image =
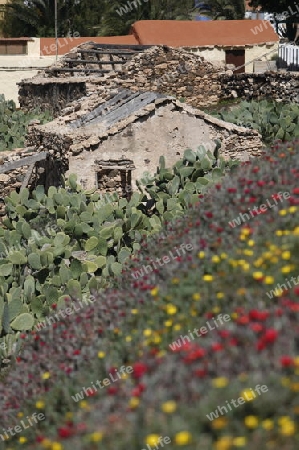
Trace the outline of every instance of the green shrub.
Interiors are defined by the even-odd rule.
[[[183,159],[175,164],[172,169],[165,168],[165,162],[162,156],[156,175],[147,180],[143,189],[139,183],[140,192],[134,192],[130,200],[112,197],[112,201],[92,191],[85,191],[79,186],[75,175],[71,175],[66,183],[66,188],[50,187],[46,195],[43,186],[38,186],[30,199],[28,188],[19,193],[13,192],[5,199],[7,216],[3,221],[4,227],[0,227],[0,320],[3,339],[8,335],[32,329],[34,324],[50,314],[53,304],[65,308],[65,299],[82,300],[83,295],[87,295],[95,289],[105,288],[113,277],[121,274],[124,262],[135,252],[141,248],[139,243],[144,235],[151,235],[159,231],[165,221],[170,221],[181,214],[191,205],[198,201],[198,196],[222,177],[228,169],[239,164],[235,161],[224,162],[221,158],[217,163],[216,157],[210,152],[201,147],[196,151],[186,150]],[[215,153],[221,143],[217,141]]]
[[[10,150],[16,148],[22,148],[24,145],[25,137],[27,130],[28,123],[33,119],[37,119],[44,123],[52,120],[50,113],[41,112],[37,109],[30,112],[25,112],[21,110],[17,110],[16,105],[13,100],[6,101],[4,95],[0,95],[0,151]]]
[[[249,102],[245,101],[241,102],[238,106],[229,110],[229,111],[225,108],[217,113],[211,113],[225,121],[241,126],[255,129],[259,131],[265,144],[272,144],[275,140],[288,141],[299,137],[299,105],[294,103],[285,104],[280,102],[263,100],[258,102],[254,101]]]

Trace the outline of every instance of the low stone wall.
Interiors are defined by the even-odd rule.
[[[225,99],[240,98],[248,100],[274,99],[289,102],[299,103],[299,74],[283,73],[273,73],[256,74],[238,74],[234,75],[222,74],[219,75],[219,80],[221,84],[221,99]]]
[[[24,80],[19,83],[19,102],[22,109],[31,110],[38,107],[43,111],[50,111],[54,117],[58,116],[60,112],[69,102],[82,98],[86,93],[86,82],[82,79],[73,79],[69,82],[67,79],[61,79],[33,78]]]

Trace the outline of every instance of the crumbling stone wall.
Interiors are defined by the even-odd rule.
[[[82,98],[86,93],[86,82],[82,79],[73,79],[70,83],[65,79],[60,79],[34,78],[27,80],[22,80],[19,84],[19,101],[21,108],[29,111],[38,107],[43,111],[50,111],[54,117],[58,116],[60,112],[69,102]]]
[[[219,74],[219,80],[221,84],[221,99],[225,99],[240,98],[248,100],[257,99],[257,100],[266,99],[274,99],[289,102],[299,103],[299,74],[266,72],[262,74],[238,74],[234,75],[228,74]]]
[[[232,71],[220,63],[214,64],[206,61],[200,56],[184,50],[160,46],[156,46],[136,55],[123,66],[119,72],[112,71],[104,77],[96,76],[75,77],[63,72],[58,78],[49,78],[49,73],[43,72],[31,79],[20,82],[19,101],[22,107],[26,109],[38,106],[43,110],[50,109],[56,118],[68,103],[85,95],[90,96],[95,93],[104,101],[113,89],[125,88],[135,91],[152,91],[174,96],[192,106],[200,109],[219,103],[219,101],[234,98],[243,98],[248,100],[266,98],[287,101],[299,102],[299,75],[291,73],[238,74],[234,76]],[[64,58],[75,57],[77,49],[76,48]],[[63,66],[63,60],[60,65]]]
[[[218,77],[219,70],[224,72],[224,66],[214,65],[206,61],[202,57],[183,50],[171,48],[164,46],[156,46],[136,55],[124,65],[118,73],[113,71],[104,77],[96,76],[74,77],[63,73],[57,78],[49,78],[47,72],[42,72],[32,79],[24,80],[20,83],[19,100],[21,107],[27,109],[32,108],[32,105],[39,106],[42,110],[50,109],[57,117],[68,101],[79,99],[80,91],[84,90],[82,86],[84,83],[87,97],[96,92],[104,99],[108,96],[111,89],[127,88],[133,91],[154,91],[184,99],[188,104],[200,108],[213,104],[217,104],[221,91],[221,87]],[[73,49],[71,53],[73,58],[77,49]],[[69,53],[65,58],[70,57]]]

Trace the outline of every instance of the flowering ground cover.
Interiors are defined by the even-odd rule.
[[[144,240],[140,251],[126,264],[122,274],[106,292],[96,293],[93,305],[56,323],[44,331],[22,334],[23,348],[14,365],[0,386],[0,421],[5,441],[0,438],[0,448],[15,449],[19,448],[61,450],[94,449],[116,450],[167,449],[203,450],[252,449],[299,449],[299,275],[298,271],[299,253],[299,143],[295,143],[269,149],[260,159],[241,165],[207,193],[175,223],[168,225],[156,239]],[[154,262],[157,267],[137,279],[133,273]],[[162,265],[158,263],[171,253],[177,255],[181,255]],[[45,418],[36,422],[30,419],[34,413],[43,414]],[[9,429],[19,425],[21,430],[12,435]],[[25,429],[21,422],[28,424],[29,418],[33,424]],[[190,251],[182,251],[189,244]],[[240,224],[233,221],[240,217]]]

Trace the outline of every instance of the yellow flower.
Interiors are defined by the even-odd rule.
[[[151,296],[156,297],[158,295],[159,289],[160,288],[156,287],[154,288],[150,291],[151,295]]]
[[[244,255],[249,256],[251,256],[255,253],[251,250],[247,249],[246,248],[243,252]]]
[[[212,380],[212,385],[217,388],[223,388],[227,386],[229,381],[227,378],[223,377],[219,377]]]
[[[291,255],[290,251],[283,251],[281,255],[282,259],[287,260],[289,260],[291,256]]]
[[[216,430],[221,429],[227,426],[228,422],[228,419],[225,417],[221,417],[214,419],[211,424],[211,427]]]
[[[98,442],[102,441],[103,435],[103,433],[99,432],[95,432],[90,435],[90,440],[93,442]]]
[[[255,394],[250,390],[248,389],[246,389],[242,391],[240,395],[241,396],[243,397],[245,401],[250,401],[254,399],[255,398]]]
[[[159,344],[161,341],[161,337],[157,334],[156,334],[153,339],[153,343],[155,344]]]
[[[238,313],[235,312],[231,314],[231,318],[234,320],[236,320],[238,317]]]
[[[293,421],[289,421],[282,424],[281,427],[280,433],[285,436],[290,436],[294,434],[295,432],[295,423]]]
[[[239,288],[239,290],[238,288],[236,292],[237,294],[238,295],[244,295],[246,293],[246,289],[244,288]]]
[[[18,412],[17,415],[17,417],[22,417],[25,415],[21,412]]]
[[[27,438],[23,437],[19,437],[19,440],[20,444],[23,444],[27,442]]]
[[[175,285],[179,284],[180,281],[179,278],[176,277],[171,280],[172,284],[176,284]]]
[[[233,445],[236,447],[242,447],[246,445],[247,444],[247,440],[246,437],[237,437],[233,439]]]
[[[46,372],[42,375],[42,379],[45,380],[49,379],[51,375],[50,372]]]
[[[220,299],[224,298],[224,293],[220,292],[219,291],[216,295],[217,298]]]
[[[283,209],[284,210],[280,210],[279,213],[279,215],[284,216],[287,214],[287,211]]]
[[[165,326],[168,327],[172,326],[173,323],[172,320],[166,320],[164,323]]]
[[[253,246],[255,245],[255,241],[253,240],[249,240],[248,242],[248,246],[252,247]]]
[[[153,331],[149,329],[145,329],[143,332],[143,335],[147,337],[150,336],[151,336],[152,332]]]
[[[169,304],[166,307],[166,311],[168,315],[172,315],[176,314],[177,311],[177,307],[175,305]]]
[[[192,295],[192,299],[196,301],[200,300],[201,297],[199,293],[195,293]]]
[[[229,436],[222,436],[215,444],[215,449],[218,450],[228,450],[231,448],[233,441],[233,439]]]
[[[295,227],[297,228],[294,228],[293,233],[295,235],[299,235],[299,227]]]
[[[177,407],[176,402],[174,401],[166,401],[168,402],[164,402],[161,406],[161,410],[165,413],[172,413],[176,411]]]
[[[212,310],[213,314],[216,314],[220,312],[221,310],[218,306],[216,308],[215,306]]]
[[[145,443],[150,446],[157,446],[158,442],[159,444],[159,440],[160,436],[157,434],[151,434],[147,436],[145,440]]]
[[[278,418],[277,421],[280,426],[284,426],[283,425],[290,422],[291,420],[290,416],[282,416]]]
[[[283,231],[282,230],[278,230],[274,233],[278,236],[282,236],[283,235]]]
[[[290,273],[292,269],[291,266],[284,266],[283,268],[282,266],[281,272],[284,273]]]
[[[275,280],[274,279],[272,276],[266,276],[264,280],[264,283],[267,284],[273,284]]]
[[[174,439],[176,444],[179,445],[186,445],[191,443],[192,441],[192,436],[189,432],[185,431],[183,431],[176,434]]]
[[[266,430],[272,430],[274,426],[273,420],[267,419],[263,421],[262,420],[261,426]]]
[[[257,280],[261,279],[264,275],[262,272],[258,271],[259,272],[254,272],[253,275],[252,275],[255,280]]]
[[[299,382],[294,382],[296,383],[291,383],[290,388],[293,392],[299,392]]]
[[[289,212],[292,213],[296,212],[298,209],[296,206],[292,206],[289,208]]]
[[[176,324],[173,328],[175,331],[179,331],[181,329],[181,325],[180,324]]]
[[[132,315],[133,314],[137,314],[138,313],[138,309],[135,308],[131,310]]]
[[[87,401],[84,400],[80,401],[79,406],[79,407],[83,409],[87,409],[88,407],[89,406]]]
[[[217,263],[219,263],[221,261],[219,256],[218,255],[214,255],[212,258],[212,262]]]
[[[58,442],[53,442],[52,447],[51,445],[51,450],[63,450],[63,446]]]
[[[48,439],[44,439],[41,444],[42,446],[43,447],[47,449],[51,448],[52,442]]]
[[[205,252],[201,251],[200,251],[197,256],[199,257],[197,258],[203,259],[205,256]]]
[[[130,408],[134,408],[138,407],[138,406],[140,402],[139,398],[137,397],[132,397],[130,400],[129,404]]]
[[[242,228],[241,233],[242,235],[246,236],[250,235],[250,229],[248,228]]]
[[[253,429],[257,427],[259,422],[257,417],[255,416],[246,416],[244,420],[245,425],[248,429],[249,428]]]
[[[131,342],[132,341],[132,337],[130,336],[126,336],[125,340],[127,341],[125,342]]]
[[[287,377],[282,377],[281,380],[281,384],[284,386],[289,386],[290,384],[290,379]]]
[[[97,355],[98,357],[98,358],[102,359],[106,356],[105,352],[101,351],[99,351]]]
[[[214,279],[212,275],[207,275],[209,274],[205,275],[204,274],[203,279],[204,281],[208,281],[209,282],[214,280],[212,279]]]
[[[43,409],[45,407],[45,403],[42,401],[37,401],[35,405],[37,409]]]
[[[65,414],[65,418],[69,420],[71,420],[73,417],[73,413],[72,412],[68,412]]]

